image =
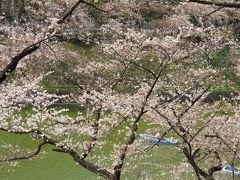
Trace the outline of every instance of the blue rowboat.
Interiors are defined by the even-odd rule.
[[[232,175],[234,174],[236,176],[240,176],[240,169],[238,168],[234,168],[230,165],[226,165],[228,166],[223,167],[223,171],[226,173],[228,173]]]
[[[143,141],[148,142],[159,145],[175,145],[177,144],[177,140],[173,139],[162,139],[160,140],[156,137],[152,135],[140,134],[139,139],[140,141],[145,142]]]

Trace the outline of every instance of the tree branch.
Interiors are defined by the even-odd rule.
[[[42,147],[46,144],[48,144],[46,142],[42,142],[42,143],[38,145],[38,149],[33,153],[29,155],[25,156],[16,157],[10,158],[4,160],[0,160],[0,162],[7,162],[11,161],[24,160],[32,158],[35,156],[37,156],[40,152]]]
[[[16,68],[18,64],[21,59],[35,51],[40,47],[40,43],[35,44],[31,45],[26,48],[19,54],[12,58],[11,62],[10,62],[0,74],[0,84],[7,78],[9,74],[13,72]]]
[[[30,54],[34,52],[40,47],[41,43],[48,39],[49,39],[53,36],[48,36],[50,35],[43,37],[42,39],[35,43],[27,47],[21,52],[17,55],[11,59],[11,61],[4,69],[0,74],[0,84],[15,70],[19,62],[25,57]],[[83,0],[78,0],[71,8],[65,15],[57,21],[57,24],[62,24],[73,12],[81,3],[86,4],[92,7],[94,7],[99,10],[101,9],[99,9],[92,4],[87,2]],[[49,32],[50,34],[55,31],[51,28],[49,28]]]
[[[126,143],[121,152],[120,151],[119,160],[120,160],[118,164],[113,167],[114,171],[114,174],[116,178],[120,179],[122,167],[123,167],[124,162],[129,146],[133,144],[136,138],[136,133],[138,129],[138,124],[142,117],[145,113],[146,104],[154,89],[154,88],[168,64],[167,64],[165,65],[164,65],[155,78],[147,94],[146,95],[141,108],[131,127],[131,134],[130,134]]]
[[[188,2],[192,2],[201,4],[210,5],[218,6],[222,7],[231,8],[240,8],[240,3],[234,2],[215,2],[211,1],[199,0],[188,0]]]
[[[96,113],[97,113],[96,116],[96,121],[93,126],[94,126],[94,130],[92,140],[88,145],[87,150],[81,155],[82,159],[85,159],[91,152],[95,146],[98,138],[97,138],[99,130],[99,122],[101,115],[101,110],[102,112],[101,108],[99,108]]]
[[[54,146],[58,148],[57,149],[53,149],[55,150],[53,151],[66,153],[72,156],[75,162],[76,162],[81,166],[94,173],[99,174],[99,175],[108,179],[111,179],[113,176],[113,174],[107,170],[92,163],[85,160],[72,149],[63,145],[58,145],[58,142],[48,137],[41,132],[37,130],[33,130],[22,132],[12,131],[12,132],[6,129],[1,128],[0,130],[5,131],[12,133],[19,134],[32,134],[33,137],[37,139],[42,139],[44,142],[40,144],[36,152],[28,156],[14,158],[3,161],[0,160],[0,162],[5,162],[10,160],[12,161],[17,160],[28,159],[32,157],[37,155],[40,151],[43,145],[45,144],[49,144]]]

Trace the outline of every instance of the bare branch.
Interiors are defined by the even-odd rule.
[[[211,15],[220,10],[224,8],[225,7],[220,7],[216,9],[211,12],[206,14],[200,17],[206,17]]]

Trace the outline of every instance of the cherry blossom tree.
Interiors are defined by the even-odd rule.
[[[33,158],[39,154],[43,146],[49,144],[55,146],[54,151],[68,154],[81,166],[107,179],[121,179],[127,157],[133,157],[138,149],[144,149],[144,154],[157,146],[138,143],[138,130],[143,122],[157,126],[160,134],[159,141],[168,136],[174,136],[179,142],[175,148],[179,149],[185,157],[182,164],[176,171],[180,173],[187,162],[192,168],[193,172],[189,172],[197,179],[214,179],[226,162],[234,166],[239,162],[239,125],[237,120],[239,116],[238,103],[238,96],[233,94],[210,101],[211,92],[214,87],[224,84],[229,86],[235,84],[239,74],[238,52],[239,48],[238,36],[236,32],[236,24],[231,23],[234,12],[239,17],[239,3],[191,0],[187,2],[180,2],[175,4],[155,2],[105,2],[99,1],[91,2],[80,0],[76,2],[72,1],[47,2],[40,1],[26,1],[24,5],[25,14],[13,24],[7,22],[1,27],[2,41],[6,44],[1,47],[1,71],[0,75],[1,97],[1,110],[0,130],[17,134],[27,134],[42,141],[34,152],[29,152],[22,156],[16,152],[10,157],[3,157],[0,162],[8,162]],[[78,90],[64,95],[49,93],[42,86],[43,79],[57,72],[62,78],[75,84]],[[97,47],[94,57],[85,56],[63,46],[64,42],[73,38],[93,44]],[[70,116],[64,108],[59,109],[54,106],[57,102],[68,103],[77,103],[81,108],[76,117]],[[111,152],[106,155],[97,156],[101,149],[110,144],[108,137],[112,135],[114,130],[120,135],[115,143],[111,145]],[[56,67],[60,63],[68,63],[67,59],[73,59],[74,65],[70,72],[62,72]],[[23,117],[20,112],[27,107],[31,107],[32,112]],[[146,132],[153,133],[154,129],[149,128]],[[124,129],[117,129],[122,125]],[[30,8],[34,4],[35,8]],[[227,53],[226,57],[221,59]]]

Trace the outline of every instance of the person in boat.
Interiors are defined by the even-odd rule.
[[[160,138],[160,133],[158,132],[155,136],[156,138]]]

